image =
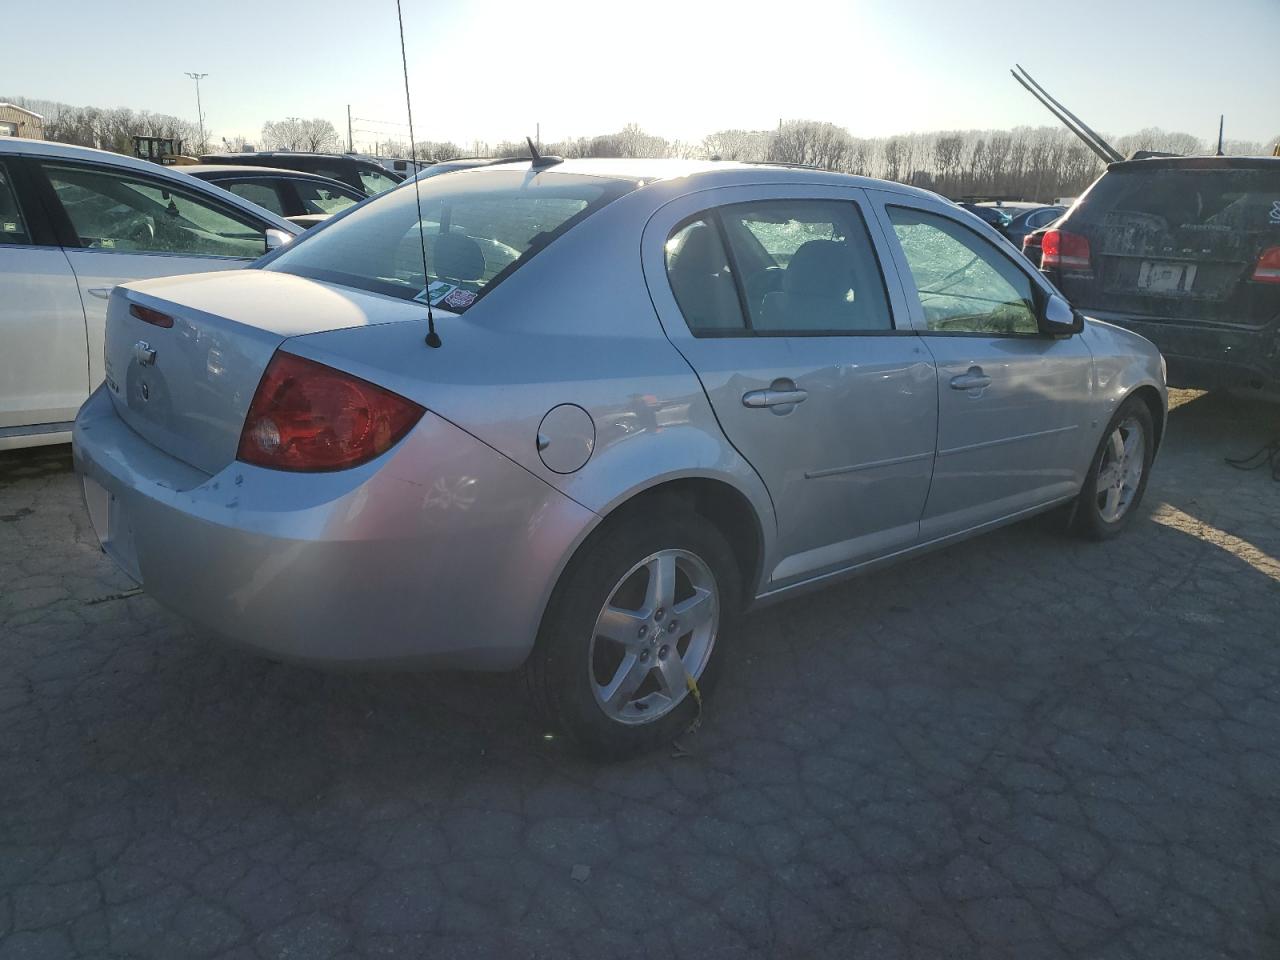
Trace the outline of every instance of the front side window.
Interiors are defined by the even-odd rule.
[[[210,201],[167,182],[91,168],[45,164],[46,173],[83,246],[109,250],[187,255],[254,258],[266,252],[264,229],[228,213]]]
[[[16,194],[8,170],[0,163],[0,244],[30,244],[30,237],[16,199]]]
[[[259,179],[242,181],[219,181],[218,185],[238,196],[265,209],[280,216],[285,216],[285,209],[278,191],[269,181]]]
[[[335,214],[360,201],[360,197],[356,196],[354,191],[348,188],[342,189],[335,185],[329,185],[311,180],[295,179],[292,182],[296,190],[304,212],[308,214]]]
[[[279,254],[265,268],[408,299],[426,300],[460,312],[570,228],[595,211],[635,187],[635,181],[546,172],[532,179],[526,173],[508,170],[429,179],[420,184],[421,221],[414,189],[392,191],[348,213],[342,220]],[[426,252],[427,272],[423,272],[423,246]]]
[[[950,218],[916,209],[894,206],[887,209],[912,276],[929,331],[994,335],[1036,334],[1039,327],[1031,279],[991,243]]]

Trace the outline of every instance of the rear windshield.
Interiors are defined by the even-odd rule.
[[[547,172],[532,176],[528,170],[485,170],[434,177],[419,182],[421,219],[413,185],[409,183],[372,200],[273,259],[264,268],[413,300],[426,301],[460,313],[559,236],[598,209],[637,186],[634,181]],[[422,270],[424,245],[428,271]]]
[[[1163,169],[1118,171],[1105,175],[1098,181],[1071,217],[1078,225],[1103,226],[1164,235],[1168,240],[1188,243],[1199,237],[1211,241],[1218,236],[1271,234],[1280,237],[1280,165],[1274,170],[1246,169]]]

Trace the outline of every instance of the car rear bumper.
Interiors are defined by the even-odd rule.
[[[1136,332],[1155,343],[1168,362],[1168,386],[1204,389],[1244,387],[1265,388],[1280,383],[1280,332],[1275,324],[1243,325],[1206,322],[1101,311],[1080,306],[1080,312]]]
[[[93,524],[105,551],[159,602],[180,614],[204,633],[284,659],[355,666],[417,666],[507,669],[519,665],[531,648],[545,604],[564,561],[598,517],[461,430],[429,412],[402,443],[381,458],[351,470],[310,474],[286,473],[234,462],[210,477],[169,456],[134,432],[117,414],[102,387],[83,406],[74,428],[74,457]]]

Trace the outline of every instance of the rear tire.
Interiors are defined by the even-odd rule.
[[[689,728],[700,709],[684,678],[691,674],[704,701],[714,684],[725,655],[726,632],[741,608],[741,587],[737,564],[729,544],[714,525],[680,505],[656,500],[652,509],[635,511],[597,531],[573,558],[556,587],[525,670],[533,699],[546,719],[592,758],[617,761],[668,743]]]
[[[1150,410],[1140,398],[1130,397],[1120,406],[1105,430],[1076,504],[1075,529],[1081,535],[1092,540],[1105,540],[1118,535],[1131,523],[1144,494],[1154,453],[1154,431]]]

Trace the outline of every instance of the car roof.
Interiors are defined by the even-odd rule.
[[[286,176],[290,178],[314,180],[324,182],[340,182],[314,173],[293,169],[251,165],[221,164],[194,164],[190,165],[179,165],[174,168],[190,175],[216,174],[237,175],[256,177]]]
[[[682,179],[695,182],[701,187],[744,185],[767,183],[826,184],[881,190],[926,199],[952,202],[933,192],[895,182],[824,170],[808,166],[775,163],[676,159],[586,158],[564,160],[536,169],[535,174],[562,174],[638,181],[643,185],[655,182]],[[531,169],[531,160],[457,169],[450,176],[480,176]]]
[[[186,186],[190,179],[178,165],[162,165],[117,153],[62,143],[24,138],[0,137],[0,155],[21,155],[104,164],[154,177],[169,179]],[[219,192],[219,199],[240,207],[269,222],[275,227],[294,234],[299,233],[299,228],[285,219],[232,194],[228,194],[232,199],[227,201]]]
[[[1118,161],[1107,165],[1107,172],[1137,172],[1151,170],[1183,169],[1190,170],[1248,169],[1280,170],[1280,157],[1268,156],[1249,157],[1241,156],[1201,156],[1199,157],[1155,157]]]
[[[251,152],[214,153],[201,154],[201,157],[208,157],[225,158],[231,160],[241,160],[261,157],[282,158],[303,158],[321,160],[350,162],[363,165],[382,167],[379,163],[366,157],[347,154],[323,153],[316,153],[305,151],[257,151]]]

